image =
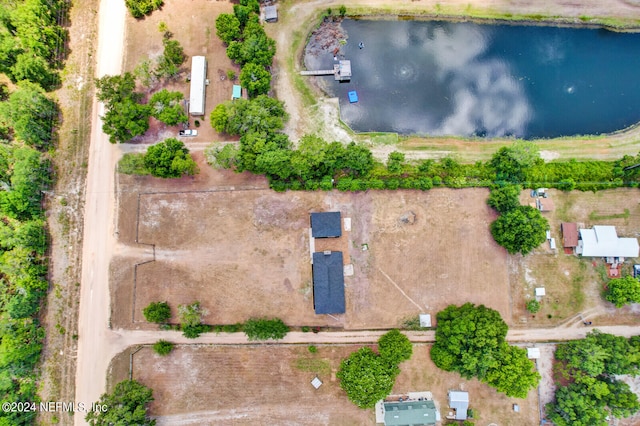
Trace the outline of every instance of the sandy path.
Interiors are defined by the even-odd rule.
[[[107,327],[109,319],[109,295],[108,270],[110,255],[115,241],[113,233],[115,196],[114,189],[114,170],[119,147],[110,144],[107,137],[102,131],[102,123],[99,117],[104,113],[104,106],[94,99],[84,218],[84,232],[82,262],[82,281],[78,325],[79,335],[77,357],[76,384],[76,402],[83,402],[87,405],[98,399],[105,390],[105,375],[111,358],[110,343],[113,339]],[[120,74],[124,42],[126,8],[123,0],[102,0],[100,4],[99,28],[96,72],[97,76]],[[76,425],[86,424],[82,415],[76,415],[73,420]]]

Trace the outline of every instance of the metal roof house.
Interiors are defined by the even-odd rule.
[[[313,253],[313,263],[312,267],[314,308],[316,314],[341,314],[345,312],[344,275],[343,256],[342,252],[336,251],[330,252],[317,252]]]
[[[420,401],[411,401],[383,402],[384,412],[384,426],[407,426],[430,425],[435,425],[437,421],[437,414],[435,404],[433,400],[424,400]]]
[[[339,237],[342,235],[341,218],[341,212],[322,212],[320,213],[311,213],[311,219],[312,238],[322,238]]]
[[[205,112],[206,79],[207,71],[207,62],[205,56],[193,56],[192,58],[190,87],[189,108],[189,114],[193,116],[203,116]]]
[[[449,391],[448,395],[448,399],[449,407],[455,410],[455,420],[467,420],[467,412],[469,405],[469,397],[468,392],[464,391]]]
[[[266,6],[264,12],[265,10],[265,21],[268,22],[277,22],[278,18],[277,9],[275,5],[270,5],[272,6]]]
[[[561,223],[561,228],[563,240],[563,248],[574,248],[578,246],[578,242],[579,238],[577,224],[568,222]]]
[[[576,252],[585,257],[604,257],[615,258],[638,257],[640,253],[640,247],[636,238],[620,238],[618,237],[614,226],[595,225],[592,229],[580,229],[579,232],[580,237]]]

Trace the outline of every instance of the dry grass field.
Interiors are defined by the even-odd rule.
[[[167,357],[159,357],[147,346],[133,355],[133,378],[153,388],[155,400],[150,407],[150,414],[158,417],[158,425],[198,424],[202,425],[225,424],[261,424],[336,425],[374,424],[374,410],[361,410],[349,402],[335,377],[340,361],[360,346],[318,346],[318,352],[312,355],[305,346],[276,346],[264,345],[245,347],[199,346],[177,347]],[[440,371],[429,358],[429,345],[415,345],[412,359],[402,364],[393,393],[402,394],[411,391],[431,391],[443,418],[448,414],[447,391],[451,389],[463,389],[470,393],[470,406],[476,414],[476,424],[490,424],[526,426],[539,424],[538,399],[534,389],[525,400],[508,398],[476,380],[464,380],[458,374]],[[118,381],[128,377],[129,353],[123,353],[112,362],[113,380]],[[324,382],[317,391],[309,383],[317,375]],[[514,402],[520,405],[520,413],[514,413],[512,409]]]
[[[509,293],[506,252],[493,242],[487,227],[495,216],[485,203],[487,191],[482,189],[415,191],[372,191],[364,193],[316,192],[277,193],[264,188],[265,182],[252,176],[212,170],[203,165],[202,175],[171,182],[145,177],[119,176],[119,245],[111,269],[113,307],[112,322],[117,327],[146,327],[141,311],[149,302],[167,300],[173,307],[198,300],[208,311],[205,321],[211,324],[236,323],[255,316],[278,316],[291,325],[313,325],[363,329],[398,327],[404,319],[425,312],[434,314],[448,305],[470,301],[495,308],[509,321]],[[352,228],[341,245],[347,248],[355,273],[353,277],[345,277],[347,313],[343,315],[319,317],[313,310],[308,228],[310,211],[335,211],[352,219]],[[135,309],[133,303],[134,264],[155,259],[137,267],[135,286]]]
[[[604,265],[602,259],[590,258],[581,258],[563,253],[560,226],[561,222],[578,222],[579,226],[589,228],[595,225],[614,225],[620,237],[640,237],[640,204],[638,200],[638,189],[620,188],[614,190],[600,191],[595,193],[574,191],[567,193],[550,189],[549,196],[555,202],[555,211],[542,214],[549,220],[551,232],[556,241],[558,248],[557,253],[553,253],[546,242],[527,257],[514,256],[510,259],[509,266],[512,285],[514,320],[528,326],[544,326],[560,324],[569,320],[580,321],[579,317],[574,318],[577,314],[592,315],[589,319],[600,325],[611,324],[638,324],[638,306],[633,306],[617,309],[602,299]],[[533,317],[525,311],[525,302],[533,297],[534,287],[545,287],[547,296],[541,300],[541,311]],[[529,195],[529,191],[522,191],[521,203],[526,204],[533,200]],[[623,273],[630,273],[632,262],[627,261],[623,268]]]
[[[187,100],[189,96],[189,84],[186,80],[190,73],[191,57],[201,55],[207,57],[208,67],[207,77],[209,81],[206,91],[206,103],[205,116],[198,119],[202,125],[198,128],[199,135],[188,140],[193,141],[210,141],[221,140],[221,136],[214,131],[209,122],[209,114],[217,104],[230,99],[233,82],[227,78],[226,71],[233,70],[237,76],[240,69],[226,57],[226,48],[221,40],[216,36],[215,21],[220,13],[233,13],[233,3],[227,1],[191,0],[166,2],[160,11],[156,11],[142,20],[136,20],[128,14],[124,64],[124,71],[133,72],[137,65],[146,60],[154,60],[162,55],[163,50],[162,39],[163,35],[158,29],[160,23],[165,22],[174,38],[183,46],[187,59],[182,66],[180,75],[171,81],[161,81],[144,91],[149,95],[164,88],[169,90],[182,92]],[[152,118],[150,130],[136,141],[145,142],[153,142],[168,137],[176,136],[178,128],[166,126]],[[195,128],[195,119],[190,117],[191,128]]]

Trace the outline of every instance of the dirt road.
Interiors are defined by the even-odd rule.
[[[84,218],[84,233],[82,263],[82,278],[78,324],[79,333],[76,378],[76,402],[90,403],[98,399],[105,389],[105,374],[111,358],[110,343],[113,339],[112,334],[107,328],[109,317],[109,302],[108,269],[110,254],[115,241],[113,236],[114,222],[114,170],[119,148],[110,144],[107,137],[102,131],[102,124],[99,118],[104,112],[104,106],[95,100],[93,106],[92,123]],[[122,0],[102,0],[100,4],[99,29],[96,72],[97,76],[120,74],[124,41],[125,23],[125,6]],[[78,414],[74,419],[76,425],[86,424],[84,418]]]
[[[82,278],[80,302],[76,384],[76,402],[90,403],[96,400],[105,389],[107,367],[113,356],[129,346],[152,343],[162,338],[178,343],[217,344],[244,344],[249,343],[243,334],[220,335],[208,334],[196,340],[188,340],[176,332],[111,331],[108,327],[110,301],[109,297],[108,268],[115,241],[114,234],[114,168],[121,148],[111,145],[101,130],[101,122],[99,118],[103,111],[103,105],[93,101],[92,127],[85,209]],[[96,75],[120,74],[124,41],[126,9],[123,0],[101,0],[100,12]],[[305,343],[362,343],[375,342],[383,332],[301,333],[289,333],[280,343],[286,344]],[[514,342],[551,341],[584,337],[590,328],[567,328],[559,329],[511,330],[507,339]],[[624,12],[627,3],[620,1],[598,8],[602,1],[591,0],[586,2],[585,9],[574,10],[570,16],[585,14],[598,15],[617,15]],[[507,2],[520,12],[553,10],[555,14],[565,14],[566,8],[557,8],[563,1],[534,2]],[[636,327],[601,327],[601,331],[628,336],[638,333]],[[407,333],[414,342],[428,342],[433,340],[434,332]],[[308,10],[303,7],[308,4],[317,7],[326,7],[340,2],[331,1],[296,4],[297,11]],[[390,0],[356,1],[358,5],[384,5]],[[476,4],[487,7],[482,1],[461,1],[449,0],[441,3]],[[425,7],[436,3],[403,1],[395,4],[413,5]],[[284,99],[288,106],[295,105],[297,100],[292,92],[291,99]],[[75,425],[86,424],[81,416],[75,416]],[[292,117],[301,117],[300,124],[304,122],[305,115],[291,113]],[[286,55],[290,53],[289,48],[279,50]],[[288,84],[289,80],[281,79],[279,85]],[[304,19],[295,16],[298,26]],[[491,4],[501,5],[508,3],[495,1]]]

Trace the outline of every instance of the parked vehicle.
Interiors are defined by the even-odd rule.
[[[179,132],[179,136],[188,137],[192,136],[196,136],[198,135],[198,131],[193,129],[188,129],[184,130],[180,130]]]

